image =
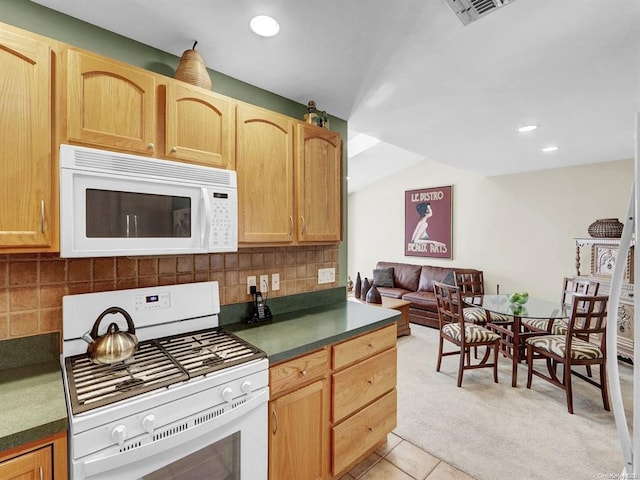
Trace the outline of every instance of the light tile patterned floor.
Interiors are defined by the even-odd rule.
[[[360,463],[345,475],[339,480],[470,480],[475,479],[406,441],[392,433],[388,437],[387,443]]]

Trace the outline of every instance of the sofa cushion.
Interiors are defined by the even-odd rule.
[[[404,295],[410,291],[400,288],[380,287],[376,287],[381,295],[381,296],[400,299]]]
[[[418,283],[422,266],[418,265],[390,262],[378,262],[376,266],[377,269],[386,268],[394,268],[394,284],[395,288],[400,288],[412,292],[418,290]]]
[[[424,265],[421,269],[418,291],[430,292],[434,292],[433,285],[434,281],[438,282],[442,282],[447,276],[450,272],[453,272],[453,269],[447,267],[443,267]]]
[[[391,268],[381,268],[373,270],[373,284],[377,287],[386,287],[393,288],[395,287],[394,280],[394,268],[390,267]]]
[[[437,312],[437,306],[435,294],[434,292],[416,291],[418,292],[409,292],[403,295],[402,299],[412,302],[416,306],[427,309]]]

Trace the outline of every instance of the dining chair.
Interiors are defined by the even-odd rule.
[[[572,375],[600,388],[605,411],[610,411],[606,374],[606,324],[608,296],[573,295],[572,299],[571,313],[566,334],[553,334],[546,332],[538,336],[533,336],[526,339],[528,369],[527,388],[531,388],[533,374],[564,390],[566,395],[568,412],[573,414]],[[590,367],[594,365],[599,365],[599,379],[590,378],[574,370],[573,367],[580,365]],[[533,368],[534,360],[545,359],[548,375]],[[556,367],[559,363],[563,365],[561,380],[556,373]]]
[[[482,368],[493,368],[494,383],[498,383],[497,371],[500,336],[492,332],[483,326],[473,323],[465,322],[462,313],[463,306],[460,287],[434,282],[434,289],[436,298],[439,322],[439,344],[436,371],[440,371],[443,356],[459,355],[459,363],[457,381],[457,386],[461,388],[464,370]],[[489,347],[479,363],[472,364],[470,353],[470,349],[481,346]],[[449,342],[457,346],[458,350],[444,352],[444,341]],[[493,352],[493,362],[488,362],[491,348]]]
[[[599,282],[589,278],[574,276],[576,277],[564,277],[561,299],[562,305],[568,309],[571,308],[573,298],[577,295],[581,295],[594,296],[598,294],[599,286]],[[565,335],[568,330],[568,321],[564,319],[549,320],[543,319],[527,319],[523,318],[522,323],[524,330],[532,332],[546,332],[558,335]],[[580,304],[578,307],[583,308]]]
[[[454,269],[454,277],[455,285],[459,288],[462,296],[481,295],[485,294],[484,284],[483,271],[474,269]],[[487,314],[486,310],[480,307],[465,307],[463,310],[463,316],[466,322],[482,325],[486,325],[487,321]],[[496,323],[500,323],[509,322],[513,320],[511,316],[498,314],[491,314],[491,322]]]

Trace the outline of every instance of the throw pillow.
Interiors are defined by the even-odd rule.
[[[454,272],[452,271],[450,271],[445,277],[442,281],[441,283],[448,285],[455,286],[455,281]]]
[[[373,285],[381,287],[387,287],[394,288],[394,268],[382,268],[380,269],[373,269]]]

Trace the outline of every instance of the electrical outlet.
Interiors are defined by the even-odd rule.
[[[268,275],[261,275],[260,278],[260,291],[264,293],[268,292],[269,288],[269,284]]]
[[[256,287],[256,276],[248,276],[247,279],[247,294],[251,294],[251,290],[250,290],[252,286]]]
[[[280,288],[280,282],[279,273],[274,273],[273,272],[271,281],[272,285],[272,290],[275,291],[279,290]]]
[[[323,269],[318,269],[318,284],[322,284],[331,283],[335,282],[335,268],[321,268]]]

